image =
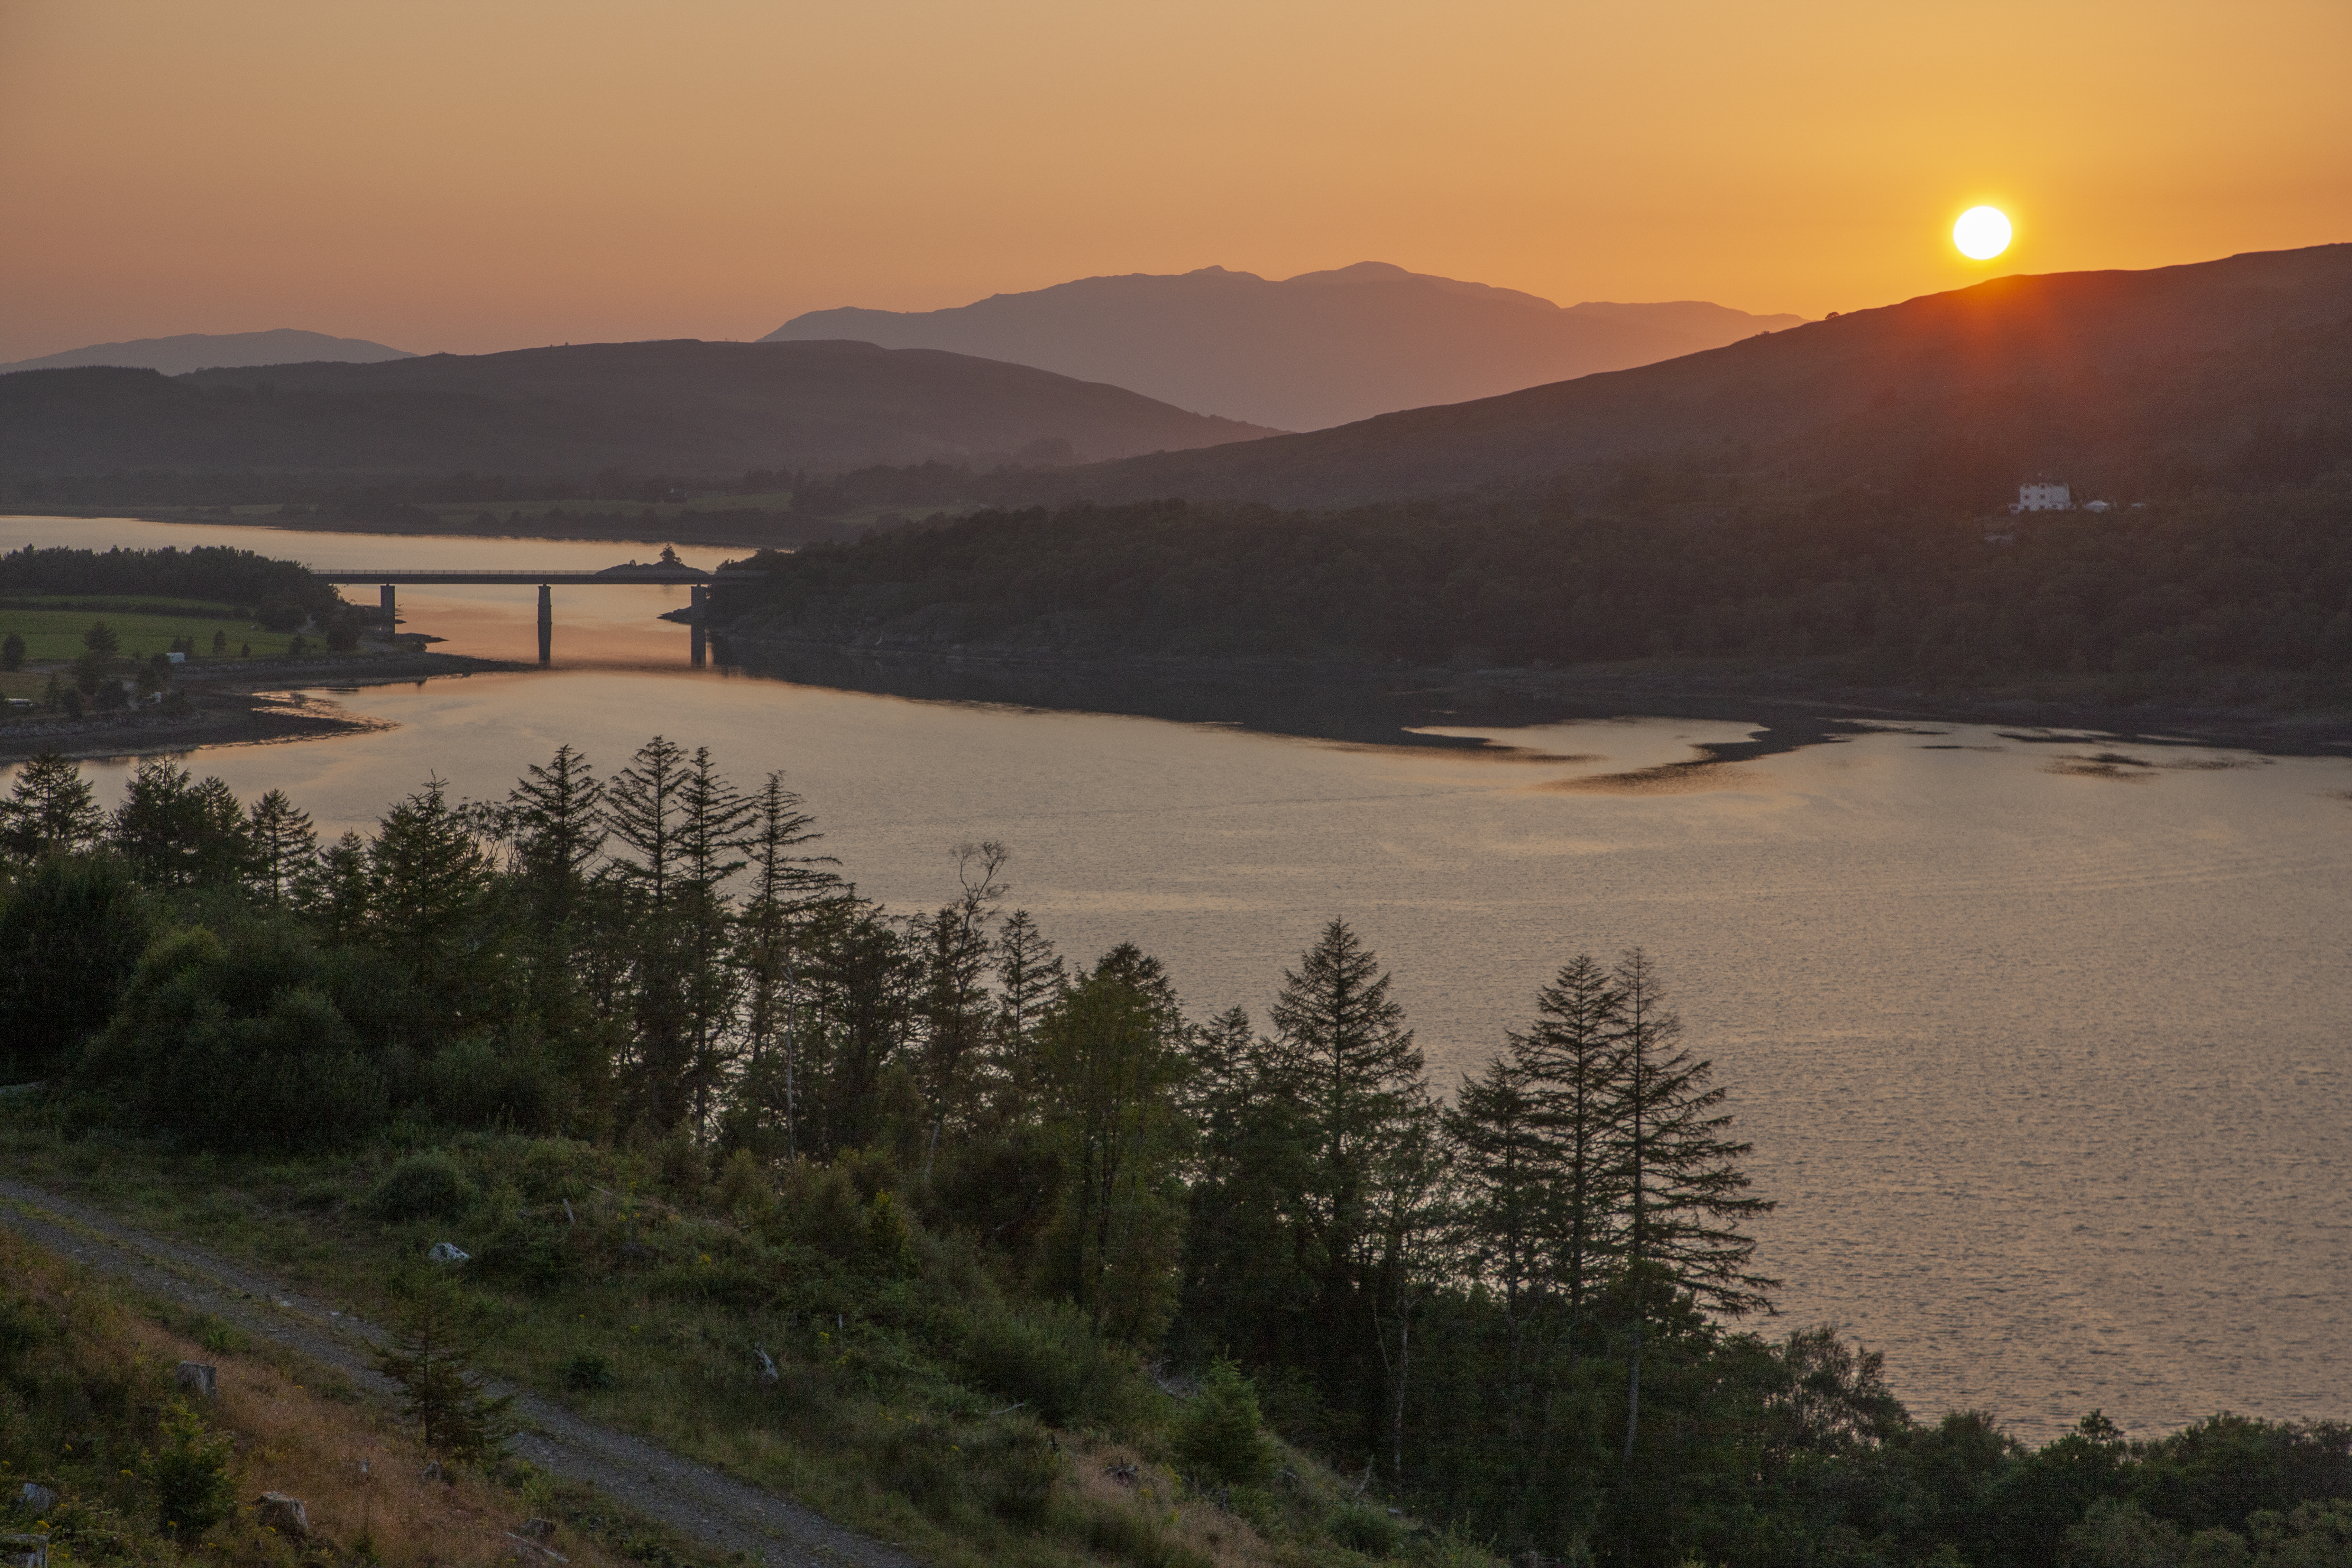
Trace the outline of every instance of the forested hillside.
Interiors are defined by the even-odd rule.
[[[1990,520],[1917,494],[1855,488],[1801,503],[1745,500],[1735,478],[1638,466],[1595,483],[1589,505],[1557,497],[1305,513],[1168,503],[986,514],[860,542],[760,558],[769,578],[720,602],[722,630],[745,647],[793,642],[907,651],[979,651],[1036,658],[1339,658],[1368,665],[1532,667],[1646,658],[1825,659],[1835,679],[1965,689],[2053,678],[2120,699],[2198,690],[2224,697],[2231,679],[2254,680],[2244,700],[2341,703],[2352,683],[2352,485],[2336,481],[2194,496],[2153,506]]]
[[[2029,1451],[1976,1412],[1911,1422],[1877,1357],[1806,1325],[1758,1331],[1776,1285],[1746,1226],[1772,1198],[1749,1188],[1736,1126],[1739,1068],[1681,1036],[1663,974],[1633,946],[1606,960],[1573,952],[1468,1082],[1433,1084],[1376,956],[1337,918],[1287,969],[1265,1018],[1200,996],[1134,946],[1066,958],[1009,896],[1016,863],[992,843],[957,852],[937,908],[892,912],[860,896],[781,776],[740,790],[705,753],[656,738],[608,774],[562,749],[497,802],[457,803],[433,782],[392,805],[374,831],[323,844],[281,793],[250,804],[166,761],[144,764],[110,816],[71,763],[47,757],[19,771],[0,818],[9,879],[0,911],[0,1028],[8,1075],[48,1083],[0,1113],[13,1159],[153,1193],[187,1181],[192,1214],[236,1236],[275,1224],[333,1289],[367,1300],[436,1241],[462,1248],[461,1299],[507,1337],[499,1366],[950,1563],[1349,1563],[1390,1556],[1462,1568],[1529,1548],[1569,1562],[2024,1565],[2215,1561],[2316,1568],[2352,1530],[2352,1429],[2222,1417],[2137,1443],[2090,1411],[2075,1434]]]

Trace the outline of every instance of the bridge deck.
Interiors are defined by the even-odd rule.
[[[439,570],[434,569],[316,567],[311,574],[323,582],[337,584],[466,585],[474,584],[687,585],[763,578],[763,572],[737,569],[712,573],[688,567],[656,567],[618,571]]]

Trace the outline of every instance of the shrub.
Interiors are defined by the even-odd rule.
[[[365,1202],[368,1211],[383,1220],[400,1222],[428,1218],[455,1218],[466,1213],[478,1199],[478,1189],[451,1155],[436,1150],[414,1153],[396,1163],[370,1193]]]
[[[54,857],[44,859],[20,879],[0,910],[0,951],[8,956],[0,968],[0,1077],[40,1077],[67,1061],[73,1049],[105,1026],[133,974],[150,934],[146,906],[122,863],[114,857]]]
[[[1050,1303],[1018,1313],[999,1310],[979,1319],[967,1340],[963,1357],[981,1381],[1023,1402],[1048,1425],[1066,1426],[1079,1419],[1105,1420],[1121,1408],[1133,1369],[1125,1356],[1097,1336],[1082,1311],[1066,1303]]]
[[[1179,1459],[1193,1470],[1222,1482],[1249,1484],[1263,1480],[1271,1468],[1271,1458],[1254,1387],[1231,1361],[1216,1360],[1200,1392],[1182,1412],[1174,1437]]]
[[[1327,1531],[1336,1543],[1374,1557],[1391,1555],[1401,1542],[1402,1532],[1399,1526],[1381,1511],[1357,1503],[1341,1508],[1331,1519]]]
[[[390,1088],[383,1062],[362,1045],[337,1008],[318,988],[319,962],[299,932],[278,925],[235,928],[224,938],[200,927],[169,933],[147,950],[115,1019],[84,1056],[82,1087],[114,1093],[131,1120],[143,1127],[175,1130],[215,1148],[320,1149],[346,1144],[383,1123],[390,1110]]]
[[[503,1043],[479,1033],[467,1035],[440,1050],[423,1068],[424,1090],[436,1115],[452,1125],[479,1128],[506,1128],[530,1134],[550,1131],[562,1123],[565,1089],[537,1042]]]
[[[602,1353],[583,1351],[571,1358],[561,1368],[560,1376],[564,1387],[576,1392],[590,1392],[613,1387],[614,1381],[611,1361]]]

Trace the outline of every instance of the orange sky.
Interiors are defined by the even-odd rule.
[[[1526,289],[1560,300],[1705,298],[1757,310],[1854,309],[2009,271],[2148,266],[2352,237],[2352,6],[2342,0],[1977,0],[1966,5],[1814,0],[1556,1],[840,0],[0,0],[0,362],[119,338],[289,326],[461,353],[573,340],[760,336],[799,310],[843,304],[922,310],[1093,274],[1225,266],[1276,277],[1370,258]],[[2011,212],[2019,241],[1990,268],[1961,261],[1946,237],[1953,216],[1981,200]]]

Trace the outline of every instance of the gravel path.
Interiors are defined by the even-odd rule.
[[[513,1391],[525,1431],[512,1442],[513,1451],[551,1472],[585,1483],[711,1546],[749,1555],[775,1568],[917,1568],[917,1561],[903,1552],[834,1524],[808,1509],[622,1431],[589,1421],[527,1392]],[[47,1248],[152,1293],[206,1312],[346,1373],[362,1385],[385,1392],[392,1386],[370,1365],[370,1351],[384,1338],[381,1330],[349,1314],[335,1312],[273,1280],[196,1247],[131,1229],[89,1205],[0,1176],[0,1221]]]

